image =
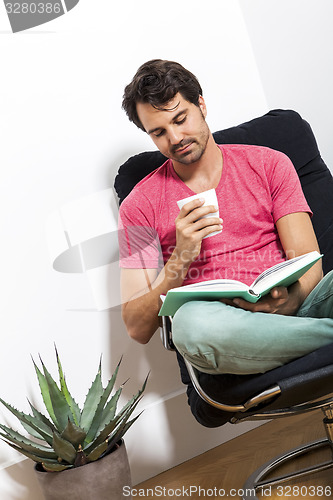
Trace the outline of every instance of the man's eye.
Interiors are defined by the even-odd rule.
[[[164,130],[163,130],[158,133],[153,134],[156,136],[154,137],[160,137],[164,134]]]
[[[177,125],[180,125],[185,122],[186,118],[186,115],[185,117],[175,122]]]

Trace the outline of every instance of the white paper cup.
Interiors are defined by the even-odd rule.
[[[206,191],[205,191],[183,199],[176,202],[180,210],[186,203],[187,203],[193,200],[201,198],[206,200],[202,206],[207,206],[212,205],[218,207],[218,202],[215,189],[211,189]],[[219,210],[215,211],[217,212],[212,212],[202,217],[202,218],[213,217],[219,217]],[[220,230],[212,233],[207,236],[203,239],[213,236],[222,232],[222,230]]]

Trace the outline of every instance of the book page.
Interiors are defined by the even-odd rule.
[[[182,290],[191,291],[191,289],[198,291],[199,290],[210,290],[208,289],[217,290],[227,290],[236,288],[239,289],[248,289],[248,286],[241,282],[236,280],[220,279],[216,279],[214,280],[210,280],[196,283],[187,285],[180,287]],[[177,289],[172,289],[175,290]]]
[[[322,257],[317,251],[313,251],[278,264],[267,270],[258,277],[250,288],[256,293],[262,294],[265,293],[275,286],[289,286],[296,281]]]
[[[255,287],[256,284],[270,275],[270,274],[275,273],[281,269],[283,269],[291,265],[295,262],[304,258],[304,255],[297,257],[293,259],[287,260],[283,262],[281,262],[269,268],[259,275],[253,283],[252,282],[251,288]]]

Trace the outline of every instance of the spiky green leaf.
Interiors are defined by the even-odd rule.
[[[41,359],[45,378],[47,382],[48,388],[52,406],[57,423],[55,423],[58,431],[60,433],[64,430],[68,422],[68,418],[72,418],[72,413],[70,408],[67,402],[65,397],[48,371]]]
[[[88,432],[89,429],[96,411],[96,409],[104,391],[102,383],[101,372],[101,359],[100,361],[99,368],[95,378],[90,388],[86,397],[79,424],[81,428]]]
[[[106,423],[105,427],[100,431],[96,439],[92,443],[85,446],[84,451],[88,454],[99,444],[108,439],[111,434],[117,427],[119,425],[124,421],[126,422],[130,416],[133,412],[139,402],[144,391],[145,390],[149,374],[148,374],[141,388],[128,402],[117,415],[115,418],[110,419],[110,421]]]
[[[40,462],[45,459],[53,459],[51,458],[57,459],[57,455],[54,453],[50,453],[48,454],[40,449],[39,447],[33,447],[12,438],[1,433],[0,435],[7,444],[12,444],[16,445],[16,450],[30,458],[32,458],[31,455],[33,455],[35,460],[36,461]]]
[[[38,434],[40,438],[44,439],[49,445],[52,445],[52,435],[48,433],[41,429],[40,423],[39,419],[33,416],[24,413],[19,411],[4,401],[0,397],[0,402],[15,416],[16,416],[25,427],[29,427],[33,430]]]
[[[100,431],[104,428],[107,423],[114,419],[116,413],[118,401],[120,396],[122,392],[122,387],[120,387],[117,391],[112,397],[105,407],[102,415],[100,425],[98,431]]]
[[[26,431],[33,437],[38,438],[36,439],[41,439],[41,438],[40,434],[36,431],[29,425],[28,425],[25,423],[21,422],[21,424]]]
[[[65,377],[63,371],[61,362],[58,353],[56,346],[55,345],[56,356],[58,367],[60,387],[63,394],[71,410],[73,416],[73,420],[76,425],[79,425],[81,413],[79,406],[71,395],[68,389]]]
[[[49,415],[51,419],[57,427],[58,423],[56,419],[51,401],[49,390],[49,388],[45,377],[35,362],[33,358],[32,358],[38,381],[43,401]]]
[[[69,441],[76,449],[79,444],[83,444],[84,441],[86,437],[86,433],[84,430],[77,426],[69,420],[68,419],[68,423],[64,431],[62,432],[61,437],[66,440]]]
[[[1,439],[5,442],[11,447],[20,453],[34,461],[38,463],[41,463],[42,458],[32,453],[26,451],[10,442],[3,439]]]
[[[141,388],[127,403],[122,409],[122,412],[126,411],[128,407],[132,406],[141,396],[145,390],[149,376],[149,372]]]
[[[122,424],[117,430],[110,438],[108,444],[108,449],[112,449],[115,444],[120,440],[139,417],[141,416],[142,412],[135,417],[131,420],[127,422],[123,422]]]
[[[51,435],[52,435],[53,431],[56,430],[54,425],[53,424],[49,419],[35,408],[29,400],[28,401],[28,402],[32,411],[33,415],[39,422],[39,428],[43,430]]]
[[[116,417],[111,419],[111,417],[109,421],[106,420],[106,424],[104,428],[100,432],[98,436],[99,443],[101,439],[108,439],[106,433],[109,429],[109,437],[113,433],[117,426],[122,424],[122,423],[127,421],[130,416],[133,412],[140,401],[143,393],[146,387],[147,382],[148,380],[149,372],[141,388],[126,404],[117,415]]]
[[[87,455],[88,455],[92,452],[94,448],[103,442],[107,440],[110,434],[114,431],[121,421],[121,416],[118,415],[108,423],[105,426],[99,433],[96,439],[91,443],[85,446],[84,450]]]
[[[38,439],[42,438],[41,437],[40,432],[38,432],[28,424],[24,422],[21,421],[21,424],[26,431],[32,436]],[[43,423],[40,421],[38,424],[39,429],[43,430],[50,436],[50,440],[53,431],[49,429],[48,431],[43,427]]]
[[[70,464],[73,464],[75,460],[76,455],[76,451],[73,445],[69,442],[64,439],[56,432],[54,432],[53,437],[53,448],[55,451],[57,455]]]
[[[57,457],[54,451],[50,448],[48,448],[33,441],[20,434],[5,426],[1,425],[0,424],[0,428],[5,431],[0,433],[0,435],[6,440],[11,442],[16,445],[20,448],[24,450],[42,458],[56,459]]]
[[[90,462],[95,461],[101,457],[103,453],[107,450],[108,446],[108,441],[104,441],[91,451],[89,455],[87,456],[87,460]]]
[[[42,463],[43,468],[48,472],[60,472],[73,467],[72,465],[66,464],[62,464],[58,462],[44,461]]]
[[[93,449],[98,445],[109,438],[109,437],[118,427],[118,426],[122,425],[122,422],[126,422],[136,407],[139,402],[139,399],[135,399],[130,406],[128,406],[118,413],[118,415],[107,424],[101,431],[95,440],[91,444],[84,448],[84,450],[87,455],[92,452]]]
[[[104,408],[112,392],[117,376],[121,360],[120,360],[112,376],[103,392],[98,404],[89,429],[87,433],[86,443],[93,441],[101,426],[101,422]]]

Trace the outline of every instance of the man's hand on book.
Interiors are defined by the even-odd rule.
[[[239,298],[236,298],[232,300],[221,300],[226,303],[252,312],[261,312],[274,314],[291,315],[295,314],[301,304],[298,287],[298,282],[288,288],[282,286],[273,288],[270,293],[261,298],[257,303],[251,303]]]

